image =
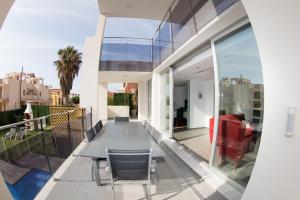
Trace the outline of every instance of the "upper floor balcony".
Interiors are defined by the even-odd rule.
[[[155,33],[151,39],[150,39],[115,37],[103,37],[100,62],[99,71],[132,71],[151,72],[171,55],[215,18],[239,0],[194,0],[190,1],[184,0],[177,0],[170,4]]]

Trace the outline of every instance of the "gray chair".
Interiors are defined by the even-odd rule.
[[[152,133],[154,129],[149,123],[148,126],[147,125],[146,129],[152,136]]]
[[[16,132],[15,136],[15,140],[23,140],[23,139],[26,133],[25,130],[25,128],[23,127],[21,128],[20,129],[18,132]]]
[[[96,135],[94,128],[92,128],[87,131],[85,131],[85,135],[89,143],[90,142],[91,142]]]
[[[150,178],[151,170],[151,155],[152,151],[151,149],[135,150],[126,150],[106,149],[107,157],[109,166],[111,173],[111,184],[114,191],[114,184],[128,183],[132,183],[147,184],[148,186],[148,192],[147,196],[150,200],[151,189],[150,191],[151,177]]]
[[[96,134],[99,134],[102,128],[103,128],[103,124],[101,120],[96,124],[98,132],[97,130]]]
[[[97,125],[101,130],[103,128],[103,124],[101,120],[99,120],[99,123],[98,121]]]
[[[155,141],[159,144],[161,141],[163,136],[160,132],[155,129],[153,129],[151,133],[151,134]]]
[[[129,122],[129,117],[115,117],[115,122]]]
[[[98,125],[97,123],[93,128],[96,135],[98,135],[99,134],[101,129]]]
[[[13,127],[9,130],[11,131],[8,131],[5,135],[5,139],[10,139],[10,141],[13,137],[14,135],[15,137],[16,131],[16,127]]]
[[[143,121],[143,125],[146,129],[147,124],[148,124],[147,120],[145,120]]]

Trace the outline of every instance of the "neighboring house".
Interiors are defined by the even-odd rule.
[[[65,101],[62,94],[62,90],[60,89],[50,89],[51,107],[52,106],[58,106],[65,105]]]
[[[34,73],[25,73],[15,72],[7,74],[5,78],[0,79],[0,111],[4,111],[18,109],[25,105],[27,101],[38,104],[43,105],[49,105],[49,86],[45,85],[43,79],[44,78],[36,77]]]
[[[125,92],[125,93],[132,94],[136,93],[138,89],[138,84],[136,83],[124,83],[123,85]]]

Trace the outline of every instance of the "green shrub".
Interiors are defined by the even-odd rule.
[[[114,97],[108,97],[108,105],[122,106],[123,105],[129,105],[130,97],[129,99],[129,94],[123,93],[116,93],[112,96]]]
[[[18,110],[14,110],[8,111],[0,112],[0,126],[2,126],[18,122],[22,120],[23,120],[24,116],[24,110],[26,109],[16,109]]]

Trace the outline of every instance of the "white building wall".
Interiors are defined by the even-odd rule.
[[[130,117],[130,113],[129,113],[130,111],[129,106],[107,106],[107,113],[108,119],[114,119],[116,117]]]
[[[296,0],[277,1],[265,0],[242,0],[243,3],[253,27],[260,53],[264,78],[264,90],[265,94],[263,131],[258,155],[250,181],[243,196],[243,200],[265,200],[269,199],[276,200],[299,200],[300,178],[300,158],[299,154],[300,150],[300,87],[300,70],[299,63],[300,41],[300,14],[299,10],[300,6],[300,1]],[[295,117],[294,130],[295,135],[291,137],[286,137],[285,135],[287,124],[287,111],[288,107],[294,107],[298,110]]]
[[[107,100],[108,94],[108,84],[106,83],[102,83],[98,84],[98,94],[97,111],[97,120],[101,119],[102,120],[107,120],[108,118],[108,104]],[[100,77],[101,79],[101,74]]]
[[[148,82],[146,81],[144,82],[139,82],[138,85],[138,120],[147,120],[148,118]]]
[[[101,44],[104,32],[105,23],[106,21],[106,17],[100,14],[98,26],[97,33],[95,37],[88,38],[85,42],[83,53],[82,62],[80,73],[81,80],[80,81],[80,106],[85,108],[92,107],[93,117],[93,121],[94,123],[100,118],[99,113],[105,113],[100,110],[98,104],[101,103],[98,98],[99,97],[98,93],[99,79],[99,64],[101,48]]]
[[[155,128],[160,129],[160,125],[161,115],[160,113],[162,105],[161,104],[161,77],[159,73],[154,72],[152,76],[152,95],[151,116],[151,123]]]
[[[19,109],[20,107],[20,84],[19,80],[10,79],[7,81],[8,85],[8,101],[6,105],[6,110],[10,110]]]
[[[209,120],[212,116],[213,118],[214,102],[214,81],[213,81],[190,80],[189,96],[189,128],[209,127]],[[200,92],[202,94],[202,98],[199,97]]]

